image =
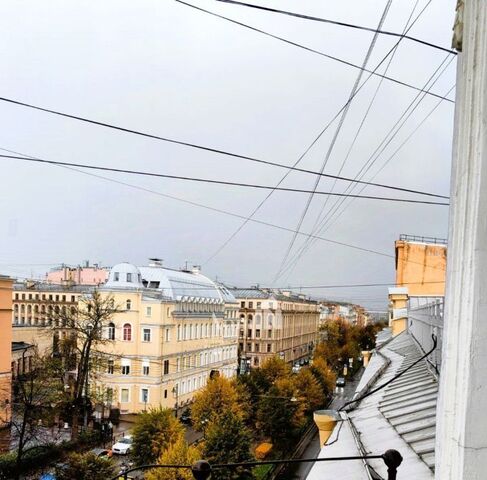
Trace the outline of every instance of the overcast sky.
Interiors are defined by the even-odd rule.
[[[349,98],[358,70],[169,0],[107,1],[4,1],[0,3],[0,96],[10,98],[154,134],[292,165]],[[59,167],[2,159],[0,272],[24,276],[49,268],[38,264],[78,263],[85,259],[111,266],[123,260],[145,265],[147,257],[161,257],[169,267],[203,263],[203,273],[240,286],[254,284],[271,285],[293,234],[250,222],[213,260],[205,262],[243,221],[151,193]],[[46,159],[276,186],[287,170],[139,137],[0,102],[1,147]],[[406,204],[357,199],[320,236],[394,255],[394,241],[401,233],[447,237],[448,207]],[[375,178],[377,182],[448,195],[454,105],[444,101]],[[345,60],[361,65],[374,34],[265,12],[208,0],[191,0],[194,4]],[[394,275],[394,259],[317,240],[300,258],[295,267],[273,283],[277,286],[321,285],[390,282]],[[417,94],[416,90],[384,80],[341,174],[354,178]],[[249,215],[268,191],[107,173],[99,175],[245,216]],[[376,28],[387,0],[307,1],[263,1],[259,4]],[[399,46],[386,75],[422,88],[448,54],[404,39]],[[375,76],[355,97],[324,172],[337,175],[380,80]],[[433,0],[408,34],[449,48],[455,0]],[[306,193],[275,192],[255,217],[260,220],[295,229],[308,197]],[[364,178],[370,179],[439,101],[427,95]],[[387,288],[307,290],[315,295],[348,299],[375,308],[385,307]],[[382,29],[402,33],[415,1],[393,0]],[[299,165],[314,171],[320,170],[338,122],[334,122]],[[380,35],[367,66],[373,70],[398,39]],[[442,96],[455,84],[455,59],[431,89]],[[281,185],[312,190],[315,176],[293,171]],[[310,232],[327,198],[316,194],[301,229]],[[408,197],[401,193],[367,186],[363,194]],[[329,191],[335,182],[323,178],[318,190]],[[334,191],[343,192],[349,184],[338,182]],[[428,1],[419,0],[413,19]],[[336,198],[330,198],[324,209],[334,206]]]

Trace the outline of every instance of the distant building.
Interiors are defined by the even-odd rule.
[[[335,321],[339,320],[344,321],[352,325],[366,326],[369,321],[369,317],[364,307],[359,305],[342,302],[322,301],[320,303],[320,325],[322,325],[329,321]]]
[[[239,350],[241,361],[241,371],[251,367],[259,367],[267,358],[277,355],[288,363],[304,362],[309,360],[317,340],[320,314],[318,303],[308,299],[303,295],[298,295],[288,291],[278,291],[256,288],[244,289],[228,288],[240,303],[239,316],[240,320],[239,341]]]
[[[163,406],[180,410],[190,403],[194,395],[205,386],[211,375],[217,374],[227,377],[236,376],[237,364],[238,305],[230,292],[200,273],[199,268],[195,267],[190,271],[181,271],[163,267],[161,260],[153,259],[149,265],[138,267],[129,263],[118,264],[111,269],[107,283],[101,289],[102,294],[112,296],[116,305],[124,311],[115,314],[113,320],[107,327],[106,338],[112,340],[102,347],[104,366],[97,376],[95,388],[103,389],[111,400],[111,406],[120,408],[122,413],[136,413],[151,407]]]
[[[109,272],[109,268],[99,266],[98,264],[90,265],[87,260],[82,266],[79,265],[75,267],[64,265],[54,268],[46,274],[46,282],[61,285],[77,285],[96,286],[104,284],[107,281]]]
[[[56,338],[53,331],[49,328],[52,324],[52,318],[56,312],[77,307],[80,297],[90,291],[91,287],[75,285],[63,285],[34,281],[15,283],[12,291],[13,309],[11,315],[11,322],[13,326],[13,341],[34,344],[38,349],[40,354],[44,354],[48,350],[56,350]],[[61,336],[67,333],[61,331]]]
[[[10,422],[11,414],[11,357],[12,327],[11,319],[12,313],[12,291],[13,279],[2,275],[0,278],[0,427],[4,426]]]

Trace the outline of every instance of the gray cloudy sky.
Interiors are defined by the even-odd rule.
[[[291,165],[344,104],[359,71],[168,0],[110,1],[4,1],[0,3],[1,96],[11,98],[163,136],[205,145]],[[240,224],[241,220],[62,168],[2,159],[0,271],[25,276],[47,268],[23,264],[77,263],[86,258],[108,265],[127,260],[143,265],[149,256],[160,256],[172,267],[204,262]],[[182,175],[275,185],[285,170],[130,135],[0,102],[1,147],[48,159]],[[391,203],[358,199],[322,235],[327,238],[393,254],[393,243],[400,233],[446,237],[447,207]],[[448,195],[454,105],[444,101],[377,177],[376,181]],[[197,5],[360,65],[371,40],[370,33],[218,3],[214,0],[191,0]],[[272,283],[292,234],[255,224],[248,224],[222,252],[202,268],[206,274],[239,285]],[[312,285],[387,282],[393,279],[394,259],[317,241],[289,274],[280,278],[275,285]],[[107,177],[247,216],[268,193],[259,190],[103,173]],[[385,80],[341,175],[355,176],[418,92]],[[260,4],[372,27],[376,26],[387,1],[259,1]],[[387,74],[421,88],[448,54],[403,39]],[[432,0],[409,34],[449,48],[455,0]],[[371,79],[353,101],[325,173],[337,173],[380,79]],[[308,198],[305,194],[276,192],[255,217],[294,229]],[[375,308],[385,306],[386,288],[334,289],[308,292],[353,300]],[[439,100],[426,96],[366,178],[370,178]],[[401,33],[414,5],[414,0],[394,0],[382,29]],[[335,122],[299,165],[319,171],[336,126]],[[455,59],[431,90],[443,95],[455,84]],[[368,65],[373,69],[397,39],[380,36]],[[311,189],[315,176],[293,172],[283,186]],[[302,229],[310,231],[325,199],[316,195]],[[363,194],[406,196],[400,193],[368,187]],[[319,190],[329,190],[334,182],[322,179]],[[415,16],[428,1],[419,0]],[[343,191],[347,185],[340,181],[335,190]]]

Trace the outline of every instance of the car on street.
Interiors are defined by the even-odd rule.
[[[345,378],[341,377],[338,377],[336,381],[336,387],[345,387],[346,383]]]
[[[181,414],[180,419],[180,420],[183,424],[188,425],[192,425],[191,412],[189,409],[187,409]]]
[[[126,455],[130,453],[132,446],[133,441],[131,435],[127,435],[119,439],[112,447],[112,453],[118,455]]]

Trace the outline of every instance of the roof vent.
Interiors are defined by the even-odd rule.
[[[192,269],[192,273],[195,274],[199,274],[201,270],[201,266],[199,265],[193,265]]]
[[[149,266],[152,267],[162,267],[163,261],[162,259],[158,258],[149,258]]]

